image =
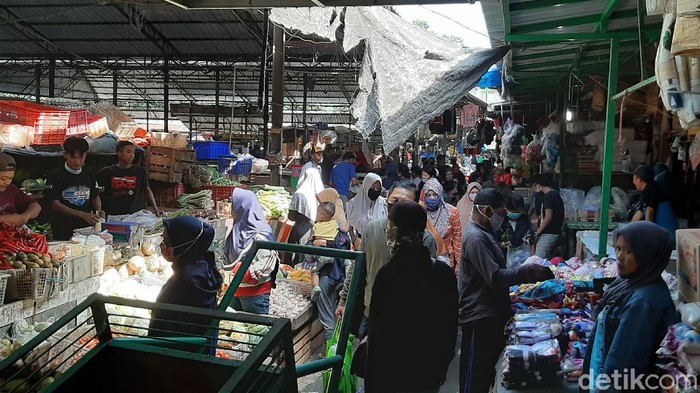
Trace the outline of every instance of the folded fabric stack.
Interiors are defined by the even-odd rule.
[[[559,319],[557,315],[553,313],[541,312],[543,313],[517,314],[509,328],[510,333],[510,344],[531,345],[544,341],[550,340],[558,336],[562,331],[562,327]]]
[[[558,279],[554,279],[534,284],[529,284],[512,287],[510,295],[515,312],[534,309],[560,309],[565,308],[581,310],[585,309],[589,301],[587,293],[593,290],[593,285],[591,281],[567,281]]]
[[[661,345],[657,352],[660,362],[659,366],[665,371],[673,376],[678,385],[675,392],[679,393],[696,392],[697,388],[696,384],[697,380],[698,371],[700,371],[700,333],[684,323],[678,323],[670,328]]]
[[[505,366],[503,372],[502,385],[507,389],[517,389],[535,386],[543,386],[561,383],[561,354],[558,341],[555,339],[550,339],[530,345],[511,345],[507,346],[504,352],[505,356]]]

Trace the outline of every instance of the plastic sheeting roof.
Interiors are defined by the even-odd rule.
[[[510,50],[506,47],[487,50],[467,55],[462,53],[459,47],[418,28],[385,8],[377,7],[349,7],[344,9],[337,8],[273,9],[271,13],[271,21],[304,34],[341,42],[346,53],[364,43],[365,50],[359,82],[359,92],[355,97],[352,108],[353,115],[357,119],[356,128],[367,138],[377,129],[381,129],[384,149],[387,153],[399,146],[422,126],[459,101],[479,80],[492,64],[498,61]]]

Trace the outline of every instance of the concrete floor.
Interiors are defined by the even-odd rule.
[[[440,393],[459,393],[459,362],[461,342],[461,336],[458,336],[457,347],[455,352],[455,356],[449,368],[447,378],[445,384],[440,388]],[[320,373],[304,377],[298,379],[298,387],[300,393],[323,393],[322,378]],[[558,386],[549,388],[535,389],[527,389],[527,393],[573,393],[578,392],[577,386]],[[505,389],[500,385],[494,390],[498,393],[517,393],[521,391],[510,391]],[[321,358],[324,353],[324,349],[319,348],[316,356],[313,360]],[[360,386],[362,386],[362,382],[360,379]]]

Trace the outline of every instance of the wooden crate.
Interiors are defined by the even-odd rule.
[[[167,183],[179,183],[182,179],[182,173],[185,167],[195,163],[195,151],[188,149],[175,149],[163,147],[151,147],[149,151],[148,157],[149,179]]]
[[[296,364],[301,364],[306,361],[316,353],[314,351],[325,344],[325,335],[323,326],[319,319],[315,319],[308,324],[297,331],[293,339],[293,348]]]

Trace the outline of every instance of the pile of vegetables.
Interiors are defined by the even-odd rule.
[[[282,186],[271,186],[267,185],[262,189],[257,192],[258,199],[266,216],[270,218],[277,218],[288,215],[289,207],[291,200],[291,196]]]
[[[184,208],[197,209],[203,209],[210,210],[214,208],[215,206],[212,196],[212,190],[203,190],[193,194],[184,194],[179,197],[178,200],[180,207]]]
[[[230,187],[232,186],[237,187],[241,185],[241,183],[234,181],[230,179],[225,175],[219,173],[217,169],[212,167],[206,167],[206,169],[211,175],[210,182],[209,180],[208,185],[215,186],[226,186]]]
[[[40,234],[45,235],[52,232],[52,228],[51,223],[40,224],[36,221],[32,221],[27,224],[28,227],[31,232],[39,233]]]
[[[19,229],[8,224],[0,223],[0,251],[0,270],[15,269],[47,268],[58,267],[59,262],[51,257],[45,236],[35,232],[31,232],[26,229]]]
[[[240,186],[240,183],[229,179],[227,176],[218,172],[217,168],[201,165],[190,165],[183,170],[183,183],[195,188],[200,188],[206,186]]]

